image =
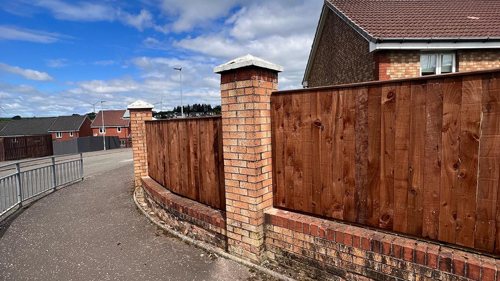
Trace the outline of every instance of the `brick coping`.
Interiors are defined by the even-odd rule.
[[[187,198],[182,197],[171,192],[148,176],[141,178],[142,186],[157,199],[170,208],[174,209],[186,215],[220,228],[225,229],[226,227],[226,219],[225,212],[217,210],[205,205]]]
[[[360,249],[365,251],[387,256],[435,269],[476,280],[497,280],[500,276],[500,259],[480,255],[415,239],[398,236],[394,234],[385,233],[350,225],[273,208],[265,211],[265,220],[267,224],[287,229],[294,233],[299,233],[321,238],[343,245]]]

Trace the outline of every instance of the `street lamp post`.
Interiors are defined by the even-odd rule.
[[[181,115],[182,119],[184,117],[183,110],[183,106],[182,89],[182,67],[178,67],[180,68],[174,68],[174,70],[176,70],[180,72],[180,88],[181,104]]]
[[[102,127],[103,143],[104,151],[106,150],[106,146],[105,131],[104,120],[104,116],[103,103],[106,102],[102,100],[100,101],[101,103],[102,121]]]

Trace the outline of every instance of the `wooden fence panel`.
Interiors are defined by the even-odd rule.
[[[221,210],[225,210],[225,196],[224,173],[222,146],[222,121],[220,117],[208,118],[188,118],[146,122],[146,137],[148,158],[149,176],[173,192]]]
[[[500,189],[500,70],[391,81],[276,92],[271,97],[271,120],[273,143],[273,176],[274,206],[418,237],[444,242],[495,254],[500,254]]]
[[[39,136],[33,136],[11,137],[2,137],[0,148],[0,161],[4,161],[17,160],[28,158],[33,158],[49,156],[53,155],[52,139],[52,135],[43,135]]]

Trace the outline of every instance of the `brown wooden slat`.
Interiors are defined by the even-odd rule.
[[[309,211],[304,209],[304,201],[305,197],[303,177],[303,156],[304,152],[302,143],[306,140],[303,139],[303,122],[302,118],[301,111],[303,111],[303,107],[301,95],[292,95],[292,123],[291,140],[293,143],[294,150],[293,159],[293,186],[294,194],[293,203],[294,201],[293,209],[301,211]]]
[[[476,83],[468,78],[464,78],[462,85],[461,132],[460,137],[460,164],[458,178],[458,196],[459,204],[457,204],[457,225],[456,244],[474,248],[474,233],[476,222],[476,207],[478,164],[481,112],[481,80]]]
[[[285,193],[285,207],[293,209],[294,207],[294,186],[293,177],[294,169],[293,171],[294,155],[294,142],[292,138],[292,130],[293,126],[292,113],[293,112],[292,105],[292,96],[287,96],[283,98],[283,105],[285,120],[284,125],[285,157],[285,187],[284,185]]]
[[[367,223],[369,226],[378,227],[379,223],[380,205],[380,157],[381,145],[380,141],[381,137],[381,92],[382,88],[378,86],[376,87],[370,87],[368,95],[368,165],[367,178],[368,196],[367,200],[368,218]]]
[[[300,95],[301,105],[301,120],[302,126],[301,131],[302,143],[302,198],[300,203],[304,212],[312,212],[312,182],[314,162],[315,161],[312,155],[313,151],[312,144],[312,139],[311,130],[314,125],[312,121],[312,114],[311,109],[314,97],[313,95]]]
[[[283,96],[272,96],[271,101],[271,118],[273,131],[272,136],[272,141],[273,157],[272,161],[273,167],[273,198],[274,206],[281,207],[285,207],[285,188],[283,188],[285,185],[285,146],[286,142],[284,138],[285,133]]]
[[[367,198],[368,196],[367,180],[368,166],[368,88],[364,87],[356,89],[354,93],[355,95],[355,200],[355,222],[361,224],[366,224],[368,216]]]
[[[477,204],[476,208],[477,218],[475,228],[475,243],[474,248],[485,251],[494,252],[495,248],[496,228],[496,224],[498,197],[498,191],[500,171],[500,87],[499,80],[491,76],[486,79],[481,79],[464,81],[467,89],[476,89],[471,94],[475,94],[477,90],[481,90],[481,94],[482,112],[483,116],[481,126],[481,131],[477,193]],[[478,89],[480,85],[482,88]]]
[[[395,128],[396,126],[395,137],[394,180],[394,198],[395,202],[394,207],[394,211],[393,230],[398,232],[405,233],[407,229],[408,193],[409,167],[410,126],[410,112],[411,90],[411,84],[407,83],[402,83],[396,95]]]
[[[321,178],[321,192],[320,196],[321,200],[321,208],[320,214],[325,216],[332,217],[333,195],[334,190],[333,189],[333,155],[334,147],[333,143],[334,133],[334,112],[336,105],[334,102],[334,97],[337,92],[329,91],[325,92],[319,92],[318,95],[320,107],[320,122],[315,123],[315,127],[321,137],[319,145],[320,153],[321,157],[319,166]]]
[[[407,233],[414,235],[421,235],[423,226],[423,206],[424,202],[423,185],[425,158],[425,149],[426,105],[426,84],[418,83],[411,86],[411,105],[410,138],[410,160],[409,187],[410,191],[408,194],[408,219]]]
[[[355,108],[354,93],[352,89],[347,90],[342,92],[344,102],[342,115],[343,127],[343,189],[344,193],[343,204],[344,208],[343,213],[343,220],[351,222],[355,222],[355,212],[356,212],[354,199],[355,191],[355,136],[354,134],[355,130],[354,126],[355,118]]]
[[[432,239],[438,239],[439,230],[439,210],[441,182],[442,142],[443,110],[443,90],[444,80],[435,80],[427,85],[426,104],[426,118],[425,149],[425,161],[424,172],[423,195],[424,199],[423,212],[423,232],[421,236]]]
[[[322,169],[322,135],[325,127],[322,121],[322,114],[321,116],[322,105],[320,102],[320,97],[328,99],[331,101],[331,96],[325,95],[321,92],[313,92],[311,95],[311,122],[314,123],[310,126],[311,142],[311,153],[314,160],[314,166],[311,167],[312,171],[311,187],[312,191],[311,198],[312,196],[311,208],[311,212],[318,215],[322,214],[322,176],[323,178]]]
[[[460,115],[462,100],[462,90],[461,81],[454,79],[444,79],[443,106],[443,112],[442,145],[443,149],[442,154],[441,181],[440,202],[439,233],[438,240],[453,243],[456,243],[456,221],[457,199],[456,190],[458,186],[459,153],[460,119]]]
[[[378,225],[379,228],[393,230],[394,202],[394,165],[395,143],[395,107],[398,85],[385,85],[382,87],[381,102],[381,139],[380,148],[381,146],[380,157],[380,209]]]

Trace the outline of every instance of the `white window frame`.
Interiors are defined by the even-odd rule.
[[[99,130],[99,134],[102,135],[103,135],[103,127],[100,127]],[[104,134],[106,134],[106,128],[104,128]]]
[[[64,133],[60,132],[56,132],[56,138],[62,138],[62,134]]]
[[[433,75],[436,75],[441,74],[442,59],[442,55],[452,55],[452,70],[451,74],[456,72],[456,54],[452,52],[421,52],[419,56],[426,55],[435,55],[437,56],[436,61],[436,74]],[[420,76],[422,77],[422,67],[421,63],[420,63]],[[420,62],[421,62],[421,58],[420,56],[420,58]]]
[[[69,132],[69,136],[72,137],[74,136],[74,132]]]
[[[122,132],[121,127],[117,127],[117,133],[121,133]]]

